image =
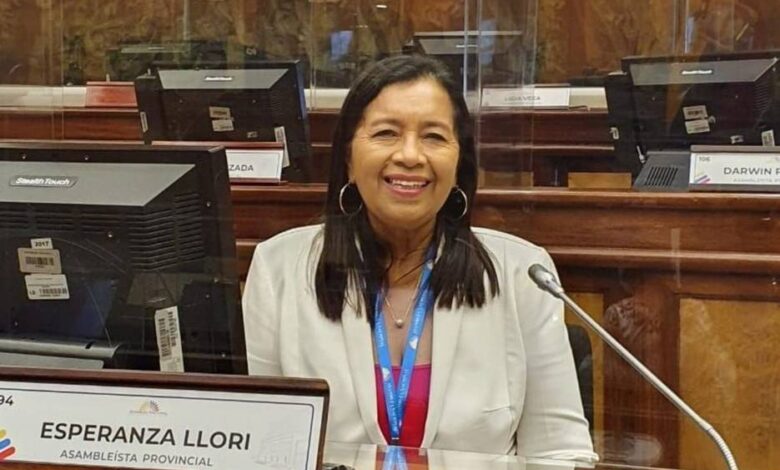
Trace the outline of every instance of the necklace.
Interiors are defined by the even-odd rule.
[[[394,313],[394,309],[391,304],[388,297],[385,295],[385,302],[388,308],[388,311],[390,314],[396,327],[400,329],[404,327],[406,321],[414,305],[417,294],[417,289],[414,295],[408,306],[407,310],[402,318],[397,318]]]
[[[421,277],[417,282],[412,298],[402,318],[396,317],[394,309],[389,300],[389,295],[384,295],[384,301],[388,308],[388,310],[395,326],[399,329],[403,328],[415,304],[419,294]],[[413,272],[418,268],[424,264],[422,263],[411,271],[403,275],[400,279]],[[422,270],[419,275],[422,276]]]

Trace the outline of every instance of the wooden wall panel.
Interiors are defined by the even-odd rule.
[[[688,5],[694,33],[688,46],[690,51],[696,54],[709,53],[732,50],[780,48],[780,31],[776,26],[780,20],[780,14],[775,0],[688,0]]]
[[[677,14],[674,7],[677,3],[666,0],[645,0],[641,2],[641,8],[637,8],[637,0],[589,0],[585,5],[583,13],[585,54],[587,66],[593,69],[607,71],[619,69],[619,58],[630,55],[671,54],[674,50],[676,29],[675,25]]]
[[[255,43],[262,46],[266,54],[271,58],[294,57],[304,57],[310,46],[309,26],[309,18],[311,6],[299,0],[259,0],[253,5],[249,2],[253,15],[254,22],[251,17],[247,20],[254,34],[249,33],[250,39],[254,36]]]
[[[593,407],[594,421],[593,426],[596,450],[600,455],[604,455],[604,441],[600,437],[604,432],[604,374],[603,353],[604,343],[573,313],[567,307],[566,314],[566,323],[582,326],[587,330],[591,345],[593,362]],[[584,309],[591,314],[598,323],[603,323],[604,299],[602,293],[592,293],[580,292],[569,295]]]
[[[537,0],[537,80],[541,82],[561,82],[578,75],[616,69],[622,56],[634,54],[665,54],[684,51],[683,7],[687,3],[695,32],[688,46],[693,53],[780,47],[780,13],[775,0],[693,0],[689,2],[671,2],[667,0],[643,0],[642,8],[636,8],[636,0]],[[272,58],[308,57],[327,81],[330,72],[343,81],[352,76],[342,67],[358,67],[380,55],[398,53],[413,31],[440,31],[462,29],[467,2],[473,28],[476,24],[476,0],[387,0],[385,9],[374,8],[377,3],[365,0],[190,0],[189,37],[200,39],[223,39],[254,46]],[[0,78],[5,83],[62,84],[62,78],[92,80],[104,78],[106,50],[122,41],[133,40],[150,42],[182,39],[185,35],[182,20],[183,0],[3,0],[0,4]],[[532,32],[525,24],[528,0],[482,0],[482,21],[504,30],[519,29]],[[334,64],[329,56],[331,31],[352,30],[355,37],[347,64]]]
[[[740,468],[755,470],[772,470],[780,468],[780,350],[780,306],[776,303],[690,299],[680,301],[680,393],[704,418],[712,423],[729,443]],[[680,468],[700,469],[723,468],[722,458],[706,436],[688,420],[680,419]]]
[[[604,354],[605,396],[604,423],[608,433],[604,436],[608,459],[641,466],[677,468],[679,451],[678,430],[679,413],[674,407],[616,353],[609,349]],[[638,270],[620,273],[619,280],[614,279],[605,296],[604,328],[673,390],[677,388],[678,346],[677,297],[663,277]]]
[[[564,83],[573,75],[578,75],[586,66],[583,60],[585,56],[583,37],[583,24],[584,5],[588,3],[580,0],[538,0],[537,41],[536,69],[537,81],[549,83]]]
[[[459,30],[463,29],[466,6],[464,0],[407,0],[408,15],[412,27],[414,31],[436,31]]]
[[[105,79],[106,71],[106,54],[110,48],[115,47],[123,41],[153,42],[172,41],[181,39],[182,0],[123,0],[119,1],[93,0],[67,1],[58,0],[62,20],[62,49],[58,50],[56,45],[52,45],[52,52],[63,65],[64,73],[69,73],[71,67],[81,69],[81,79]]]
[[[2,0],[0,4],[0,83],[17,84],[31,84],[60,83],[59,79],[62,67],[60,62],[53,55],[54,50],[61,48],[61,16],[55,8],[51,8],[51,0]]]

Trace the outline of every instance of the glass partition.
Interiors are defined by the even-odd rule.
[[[469,50],[476,46],[473,18],[476,14],[474,1],[430,2],[409,2],[401,0],[377,1],[312,2],[312,33],[313,75],[315,94],[314,107],[325,108],[337,107],[353,80],[368,65],[384,57],[406,53],[430,53],[443,60],[458,79],[462,79],[466,88],[476,89],[477,66],[473,57],[470,67],[466,62]]]
[[[63,10],[59,5],[43,1],[37,2],[12,1],[0,3],[0,116],[0,136],[4,138],[62,138],[64,133],[63,107],[68,106],[83,106],[83,96],[62,87],[74,77],[71,71],[78,68],[77,64],[63,62],[63,51],[67,48],[76,49],[77,45],[65,41],[63,35]]]
[[[140,142],[145,132],[132,81],[163,63],[173,69],[255,67],[260,63],[300,60],[311,166],[311,185],[234,184],[231,189],[236,242],[239,277],[245,278],[255,244],[287,229],[317,221],[325,200],[333,131],[343,99],[359,72],[383,57],[420,52],[440,58],[460,80],[476,124],[480,192],[473,206],[473,223],[519,236],[549,250],[571,295],[723,434],[744,470],[778,469],[780,398],[777,369],[778,312],[780,263],[777,184],[760,187],[758,194],[741,190],[688,192],[688,154],[683,156],[676,186],[632,188],[657,151],[688,151],[691,144],[774,146],[780,127],[780,52],[780,11],[773,0],[6,0],[0,2],[0,138]],[[657,393],[569,312],[566,316],[583,400],[595,446],[604,464],[708,470],[722,466],[718,450],[697,427]],[[100,234],[103,252],[110,251],[104,212],[97,212],[86,228]],[[19,224],[0,207],[0,240]],[[43,227],[72,222],[77,215],[49,212]],[[231,126],[224,109],[216,109],[208,125]],[[167,210],[187,209],[195,200],[182,195]],[[24,174],[0,174],[0,183]]]
[[[3,80],[6,84],[81,85],[88,81],[126,78],[116,61],[123,45],[162,45],[194,41],[198,54],[221,49],[234,62],[246,54],[271,59],[302,58],[316,65],[323,87],[346,87],[360,64],[380,56],[402,52],[419,33],[527,32],[529,1],[485,0],[420,2],[396,0],[378,2],[314,0],[310,1],[240,0],[166,0],[152,5],[144,1],[116,2],[67,2],[56,0],[24,2],[11,0],[3,3]],[[769,0],[648,0],[641,9],[629,0],[596,0],[585,2],[542,0],[534,7],[534,26],[538,26],[539,46],[533,61],[535,83],[594,83],[597,77],[619,68],[621,57],[637,55],[702,54],[780,48],[780,38],[772,26],[778,17]],[[509,57],[497,57],[498,72],[515,74],[521,56],[507,41],[482,44],[482,59],[487,60],[486,47]]]

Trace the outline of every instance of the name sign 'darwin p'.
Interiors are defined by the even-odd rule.
[[[694,146],[691,150],[690,172],[689,177],[689,188],[693,190],[708,191],[743,191],[780,192],[780,147],[760,146]]]
[[[311,384],[276,393],[155,387],[121,386],[117,381],[110,385],[32,381],[6,381],[0,378],[0,461],[130,468],[164,469],[201,468],[216,469],[260,469],[278,467],[299,470],[315,470],[319,467],[327,404],[327,385],[324,392],[307,393]]]

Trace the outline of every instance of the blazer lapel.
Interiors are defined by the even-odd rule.
[[[452,370],[463,314],[463,309],[458,307],[448,310],[441,310],[434,307],[433,326],[432,363],[430,389],[427,415],[422,447],[430,447],[435,437],[437,431],[444,405],[444,397]]]
[[[374,444],[386,444],[377,420],[377,409],[375,368],[373,354],[372,332],[369,324],[364,316],[358,317],[354,308],[348,303],[342,315],[341,323],[346,346],[350,370],[355,394],[363,423],[368,434]]]

